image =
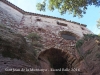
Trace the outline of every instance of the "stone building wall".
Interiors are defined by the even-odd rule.
[[[90,62],[92,61],[91,59],[93,55],[95,53],[92,51],[93,54],[92,54],[90,53],[89,55],[87,59],[81,61],[80,56],[75,48],[75,45],[76,41],[84,36],[84,34],[93,34],[87,27],[86,29],[86,25],[71,21],[70,21],[63,19],[55,17],[49,16],[33,13],[27,12],[23,10],[12,4],[6,0],[0,0],[0,26],[1,24],[5,26],[6,24],[6,27],[10,28],[16,32],[20,33],[24,36],[28,35],[30,33],[34,32],[41,36],[42,38],[43,39],[39,42],[45,47],[40,49],[42,50],[40,51],[39,52],[38,56],[39,62],[41,58],[41,62],[42,61],[41,65],[45,68],[44,64],[44,60],[43,55],[45,58],[47,54],[48,55],[53,58],[55,54],[57,55],[55,56],[59,56],[55,52],[52,56],[53,51],[58,50],[58,53],[60,50],[60,54],[63,54],[59,57],[63,57],[62,56],[66,59],[66,64],[72,67],[79,68],[81,71],[80,70],[78,74],[75,74],[73,71],[72,74],[68,74],[70,75],[92,75],[97,74],[97,69],[99,73],[98,63],[97,65],[95,65],[95,64],[91,66]],[[9,60],[8,58],[4,58],[0,55],[1,62],[2,60],[4,61],[0,64],[6,63],[4,62],[12,61],[6,64],[5,65],[13,67],[14,66],[19,65],[21,68],[20,63],[25,65],[21,66],[24,67],[30,66],[23,62],[18,60]],[[64,39],[62,36],[62,34],[70,35],[69,40]],[[88,42],[84,42],[87,44],[91,43],[93,46],[95,43]],[[1,34],[5,32],[1,28]],[[86,47],[81,46],[85,49],[82,49],[83,51],[84,52]],[[87,60],[88,62],[88,58],[91,60],[91,61],[86,63]],[[95,69],[94,66],[98,66]],[[18,61],[17,64],[14,62]],[[1,68],[5,66],[2,65],[1,67]],[[94,59],[93,61],[92,64],[94,61],[95,59],[93,58]],[[11,65],[12,63],[13,61],[13,65]],[[74,40],[71,39],[75,38]],[[95,49],[95,46],[94,47],[93,49]],[[99,48],[96,48],[97,49],[99,50]],[[71,38],[70,37],[72,37],[74,38]],[[83,45],[85,46],[84,43]],[[91,45],[90,48],[92,47]],[[53,60],[55,61],[54,58]],[[60,62],[62,61],[61,59]],[[56,63],[58,63],[57,61]],[[65,64],[64,66],[66,66]],[[6,60],[8,61],[5,61]],[[30,63],[30,60],[29,61]],[[1,70],[2,72],[2,69]],[[95,70],[92,70],[93,69]]]
[[[62,38],[60,32],[64,31],[70,33],[72,33],[77,39],[81,39],[79,38],[83,37],[83,34],[91,34],[92,32],[86,28],[86,25],[71,21],[70,21],[63,19],[55,17],[49,16],[33,13],[27,12],[19,8],[6,0],[1,0],[0,3],[0,23],[4,25],[7,25],[7,27],[12,29],[15,30],[23,35],[27,35],[29,33],[35,32],[41,36],[42,38],[41,42],[44,46],[45,48],[42,50],[47,49],[52,48],[50,47],[57,48],[63,50],[70,50],[74,49],[73,47],[75,43],[75,39],[74,41],[72,40],[66,40]]]
[[[7,27],[13,29],[13,30],[17,30],[18,24],[20,24],[20,22],[22,18],[23,14],[16,10],[4,3],[5,2],[0,1],[0,24],[7,25]],[[4,1],[5,1],[6,0],[4,0]]]

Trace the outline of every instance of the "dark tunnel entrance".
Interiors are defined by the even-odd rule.
[[[44,51],[40,53],[39,57],[37,58],[40,60],[45,61],[43,62],[48,61],[50,64],[50,68],[52,68],[57,71],[53,72],[56,73],[53,75],[73,75],[68,71],[62,71],[62,69],[67,69],[65,68],[70,69],[71,68],[71,64],[70,66],[67,60],[68,59],[68,55],[67,57],[66,52],[64,52],[61,50],[53,48],[51,48],[49,49]],[[44,65],[42,64],[41,64],[43,67],[42,68],[45,66],[45,65],[43,66]],[[45,73],[44,75],[46,75]],[[49,64],[48,63],[48,65],[49,65]],[[60,71],[59,72],[59,70],[60,70]],[[50,75],[51,75],[51,74],[50,73]]]

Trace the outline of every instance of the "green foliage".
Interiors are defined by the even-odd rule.
[[[77,17],[82,17],[84,13],[85,15],[87,8],[88,5],[90,5],[100,6],[100,5],[99,5],[100,1],[96,0],[45,0],[41,3],[37,3],[37,6],[36,4],[37,9],[41,11],[45,11],[46,7],[47,6],[50,11],[52,11],[56,9],[58,9],[58,10],[61,14],[62,15],[66,13],[66,12],[70,12],[68,13],[73,14],[74,17],[79,16]]]
[[[80,61],[84,59],[84,61],[87,56],[92,54],[93,52],[92,51],[94,50],[89,50],[85,51],[85,53],[82,52],[84,51],[83,48],[85,46],[81,47],[83,44],[84,43],[85,45],[84,41],[89,41],[89,42],[94,39],[94,38],[99,40],[100,38],[100,36],[93,34],[85,34],[83,38],[77,41],[76,44],[77,52],[79,53],[80,59],[79,58]],[[99,58],[100,57],[100,53],[95,55],[97,56],[95,57]],[[86,61],[86,63],[87,63],[87,62]]]
[[[45,11],[45,2],[41,3],[43,4],[40,3],[39,2],[36,6],[39,11]]]
[[[100,29],[100,18],[97,22],[97,28]]]
[[[30,40],[31,38],[31,45],[33,46],[34,50],[32,53],[36,56],[37,54],[41,49],[42,47],[43,49],[43,46],[41,42],[40,42],[42,38],[36,33],[33,32],[31,33],[27,36],[29,39]]]
[[[86,40],[93,38],[98,37],[98,35],[92,34],[84,34],[84,35],[83,39]]]
[[[80,57],[79,61],[83,60],[83,58],[84,58],[80,49],[81,45],[82,46],[84,42],[84,40],[78,40],[76,43],[77,52],[79,53]]]
[[[31,42],[32,46],[37,47],[43,48],[43,46],[40,42],[41,38],[37,33],[32,33],[34,32],[31,33],[27,36],[30,40],[31,38],[32,44]]]
[[[100,36],[100,33],[97,35]]]
[[[0,28],[7,30],[5,31],[7,31],[11,33],[14,33],[11,29],[6,27],[6,25],[2,24],[0,24]],[[0,30],[1,31],[3,30],[0,29]]]
[[[92,38],[99,37],[98,35],[92,34],[84,34],[84,37],[76,42],[76,48],[77,48],[81,47],[85,40],[86,41],[87,41]]]
[[[97,28],[100,29],[100,18],[97,22]],[[100,32],[98,35],[100,36]]]
[[[76,48],[77,48],[81,47],[84,42],[83,40],[78,40],[76,43]]]
[[[91,34],[85,34],[84,37],[89,37],[93,38],[98,36],[99,35]]]
[[[38,41],[42,38],[40,36],[35,33],[30,33],[27,37],[33,41]]]

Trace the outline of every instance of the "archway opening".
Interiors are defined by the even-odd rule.
[[[38,59],[46,62],[47,61],[51,62],[50,63],[50,67],[54,69],[55,71],[56,69],[55,74],[56,75],[71,75],[71,73],[67,71],[62,71],[62,69],[67,69],[65,68],[70,69],[71,68],[71,64],[70,66],[67,59],[68,59],[68,55],[67,57],[66,52],[61,51],[63,50],[52,48],[46,50],[42,52],[41,52],[38,58]]]

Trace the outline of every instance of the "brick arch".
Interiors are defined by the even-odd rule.
[[[45,62],[48,60],[50,62],[49,66],[50,64],[51,68],[57,69],[62,68],[66,68],[64,69],[69,68],[70,69],[74,67],[75,64],[77,64],[78,63],[76,59],[75,57],[70,54],[70,53],[65,51],[65,52],[59,49],[53,48],[49,48],[51,49],[48,49],[44,51],[40,52],[40,55],[39,53],[38,59],[41,60]],[[76,72],[73,74],[71,73],[73,72],[68,71],[70,72],[57,72],[62,74],[60,75],[77,75]],[[55,73],[55,75],[56,75],[56,74]],[[77,62],[77,63],[76,63],[76,62]],[[74,64],[74,65],[73,65],[73,64]]]

